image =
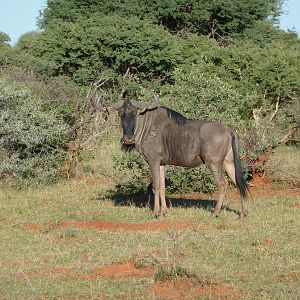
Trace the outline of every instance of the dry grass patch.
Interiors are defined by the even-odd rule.
[[[296,147],[281,147],[276,150],[271,156],[267,163],[266,168],[268,177],[274,181],[285,182],[289,184],[300,187],[300,149]]]
[[[239,209],[239,200],[232,198],[227,199],[226,205],[231,209],[224,209],[218,219],[210,219],[210,206],[172,206],[168,216],[162,220],[152,220],[149,209],[132,205],[118,206],[114,199],[106,199],[102,197],[108,186],[89,184],[84,179],[67,182],[49,187],[19,191],[8,189],[2,189],[0,212],[0,260],[1,264],[0,277],[0,298],[9,299],[47,298],[58,299],[183,299],[184,295],[190,295],[190,299],[229,299],[230,295],[235,299],[297,299],[299,292],[299,208],[300,195],[255,197],[250,200],[251,214],[244,220],[238,220],[235,211]]]

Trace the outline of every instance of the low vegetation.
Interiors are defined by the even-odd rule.
[[[211,291],[203,299],[226,299],[226,289],[216,292],[221,285],[230,288],[229,293],[234,299],[297,299],[299,291],[299,194],[260,197],[256,195],[250,202],[251,208],[251,216],[243,221],[238,220],[235,210],[239,208],[238,198],[229,197],[224,205],[229,209],[224,209],[219,219],[210,219],[210,210],[214,205],[211,200],[182,198],[170,199],[173,205],[168,216],[162,220],[152,221],[148,208],[138,206],[134,199],[126,198],[127,202],[121,206],[103,196],[105,191],[109,186],[103,183],[90,182],[87,178],[45,188],[16,191],[11,188],[2,189],[1,194],[0,229],[1,244],[0,249],[1,268],[0,297],[17,299],[32,298],[90,298],[113,299],[120,297],[124,299],[159,299],[162,291],[156,286],[162,286],[164,282],[189,282],[191,291],[206,291],[205,287]],[[173,290],[177,291],[182,299],[186,299],[174,285]],[[125,273],[118,269],[127,266]]]

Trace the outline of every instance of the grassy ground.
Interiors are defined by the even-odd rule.
[[[235,211],[239,209],[240,202],[230,197],[225,205],[231,209],[223,210],[219,219],[210,219],[211,201],[198,201],[208,205],[183,205],[171,208],[170,213],[163,221],[151,219],[149,210],[132,205],[118,206],[110,199],[102,199],[106,186],[102,184],[90,184],[82,179],[44,188],[21,191],[6,188],[0,192],[0,299],[7,299],[178,299],[185,299],[160,294],[154,290],[154,280],[186,278],[190,281],[193,288],[210,283],[211,293],[195,296],[188,291],[185,295],[186,299],[300,299],[300,243],[299,194],[295,196],[279,196],[255,197],[250,200],[250,216],[244,220],[238,220]],[[111,275],[98,277],[100,269],[111,264],[133,262],[137,268],[153,270],[153,274],[115,278]],[[231,287],[234,292],[230,294],[214,293],[213,288],[220,284]],[[160,223],[163,230],[151,229],[154,223]],[[106,227],[97,228],[96,221],[106,222]],[[140,224],[140,229],[128,226],[128,224]],[[114,224],[119,226],[109,228]]]

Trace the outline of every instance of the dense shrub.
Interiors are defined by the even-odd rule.
[[[48,76],[54,76],[63,75],[71,77],[76,83],[85,84],[97,80],[102,76],[103,72],[111,76],[123,75],[129,70],[131,74],[137,74],[139,78],[144,79],[164,78],[168,76],[176,64],[177,56],[177,51],[175,45],[175,38],[161,27],[139,19],[134,17],[124,18],[117,15],[109,16],[95,16],[89,19],[81,19],[76,23],[71,23],[59,21],[51,25],[32,40],[32,45],[28,50],[34,58],[33,63],[38,71]]]
[[[205,119],[222,122],[237,127],[243,126],[243,121],[241,113],[244,104],[251,99],[251,96],[244,96],[223,80],[216,76],[211,77],[203,73],[202,64],[194,65],[187,69],[177,69],[174,73],[175,84],[167,85],[162,91],[161,100],[163,104],[181,113],[185,116],[192,119]]]
[[[216,38],[223,35],[229,35],[238,33],[242,33],[245,29],[250,28],[258,21],[263,20],[275,20],[279,13],[281,5],[281,1],[275,0],[251,0],[253,1],[243,0],[238,1],[232,0],[192,0],[188,1],[184,0],[169,0],[161,1],[157,0],[147,1],[138,0],[116,1],[93,1],[71,0],[52,0],[47,3],[47,7],[43,12],[41,16],[40,23],[41,27],[46,28],[52,23],[61,20],[68,22],[75,22],[82,17],[87,18],[96,13],[100,13],[104,15],[108,15],[117,13],[125,19],[132,16],[136,16],[142,19],[148,19],[157,24],[163,24],[170,32],[190,31],[212,36]]]
[[[175,192],[185,193],[193,191],[196,192],[208,193],[209,194],[215,191],[217,186],[215,181],[210,171],[204,164],[196,168],[188,168],[172,166],[167,166],[167,176],[168,182],[167,191],[170,193],[177,193]]]
[[[35,179],[40,182],[47,182],[56,178],[62,162],[64,155],[63,147],[70,133],[70,128],[55,111],[45,110],[43,109],[41,100],[34,97],[30,90],[23,86],[19,85],[15,86],[1,77],[0,84],[0,144],[1,154],[0,169],[0,177],[12,179]]]
[[[113,177],[115,181],[119,187],[119,191],[125,194],[132,193],[136,193],[140,191],[145,191],[147,182],[149,183],[150,171],[148,165],[142,157],[136,152],[134,151],[128,154],[124,153],[114,154],[111,156],[113,167]]]

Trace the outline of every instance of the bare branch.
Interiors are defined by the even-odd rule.
[[[292,138],[295,132],[296,133],[298,129],[299,131],[299,127],[295,127],[297,128],[293,128],[280,140],[279,145],[282,144],[287,144]]]
[[[275,117],[277,113],[279,108],[279,103],[281,98],[282,97],[278,96],[276,101],[275,110],[271,115],[269,119],[269,123],[271,123]]]
[[[83,149],[84,148],[96,138],[104,134],[107,130],[107,129],[104,130],[95,134],[87,139],[87,140],[80,144],[80,149]]]
[[[128,75],[130,78],[130,68],[128,67],[124,75],[123,74],[123,79],[125,79]],[[119,95],[119,99],[122,99],[124,95],[125,91],[125,87],[123,87],[121,93]]]
[[[252,110],[253,118],[255,122],[256,127],[259,127],[261,123],[261,119],[260,115],[259,115],[262,109],[262,107],[258,108],[260,109],[254,109]]]

